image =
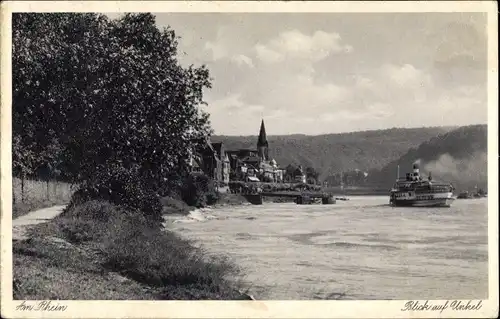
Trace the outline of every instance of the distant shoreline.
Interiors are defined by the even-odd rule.
[[[341,190],[340,187],[328,187],[324,190],[331,193],[335,196],[388,196],[389,192],[389,189],[381,188],[358,187],[352,188],[344,188],[344,190]]]

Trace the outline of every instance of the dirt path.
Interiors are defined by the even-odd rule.
[[[46,222],[52,219],[61,213],[65,207],[65,205],[60,205],[33,211],[17,218],[12,221],[12,240],[21,240],[26,238],[25,234],[27,230],[30,226]]]

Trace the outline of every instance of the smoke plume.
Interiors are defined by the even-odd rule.
[[[469,188],[473,187],[477,184],[480,187],[485,187],[487,183],[487,152],[478,152],[465,159],[457,159],[446,153],[440,156],[437,160],[427,163],[424,167],[425,173],[432,172],[433,178],[438,180],[450,182],[457,186],[464,188]]]

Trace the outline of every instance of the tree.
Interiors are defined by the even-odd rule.
[[[297,166],[290,164],[286,166],[285,171],[284,180],[290,182],[294,180],[295,176],[295,171],[297,170]]]
[[[309,181],[313,181],[314,183],[318,183],[319,175],[320,175],[315,169],[311,167],[307,167],[305,172],[306,178]]]
[[[63,36],[64,31],[61,27],[69,16],[65,14],[56,15],[40,14],[13,14],[13,54],[12,58],[13,66],[13,168],[14,174],[22,177],[36,174],[39,169],[56,166],[51,162],[59,156],[58,141],[64,114],[61,107],[65,105],[63,100],[66,96],[60,89],[69,64],[64,64],[62,60],[64,53],[68,49],[68,45]]]
[[[211,87],[207,67],[182,67],[177,59],[177,37],[172,29],[157,29],[153,14],[128,14],[118,20],[111,20],[100,14],[21,13],[13,18],[14,135],[17,142],[14,165],[20,170],[31,172],[44,164],[60,162],[64,176],[81,187],[90,196],[104,198],[158,215],[160,210],[158,197],[166,194],[187,171],[186,161],[194,139],[211,133],[208,114],[199,108],[203,103],[203,89]],[[40,154],[52,144],[59,145],[61,151],[46,158],[37,159],[31,154]]]

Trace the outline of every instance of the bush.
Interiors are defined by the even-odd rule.
[[[55,224],[48,223],[39,228],[48,227],[52,228],[49,232],[53,232],[73,243],[81,243],[89,241],[101,241],[108,236],[110,231],[121,225],[126,221],[136,224],[139,227],[148,227],[160,230],[160,223],[154,223],[146,216],[139,211],[131,209],[127,207],[114,205],[109,202],[97,200],[91,200],[80,204],[74,202],[70,205],[58,216],[54,220]]]
[[[181,199],[176,198],[172,197],[164,197],[160,199],[160,201],[163,207],[162,212],[164,214],[188,214],[192,209],[193,208],[188,205]]]
[[[218,193],[216,189],[214,181],[205,175],[189,175],[186,179],[181,191],[181,195],[183,200],[190,206],[197,207],[204,207],[216,203],[218,199]]]
[[[119,178],[110,179],[107,181],[103,181],[97,188],[96,186],[84,185],[79,188],[72,197],[67,209],[69,209],[88,201],[97,200],[108,201],[114,204],[126,206],[131,209],[140,211],[153,222],[162,222],[162,206],[159,195],[152,188],[145,186],[145,182],[139,181],[128,183],[121,182]]]

